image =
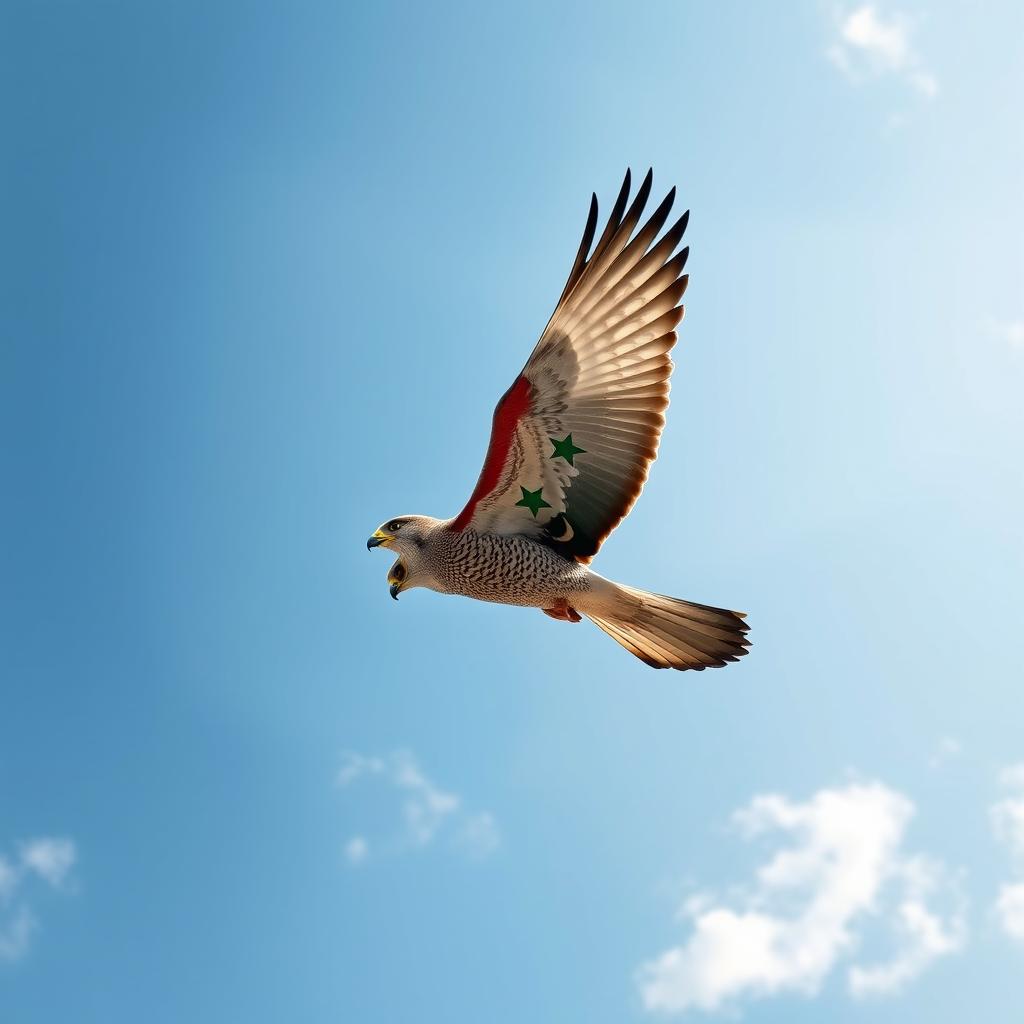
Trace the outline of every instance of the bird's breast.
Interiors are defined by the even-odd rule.
[[[570,561],[543,544],[519,535],[481,534],[468,531],[448,534],[433,553],[433,574],[441,591],[493,602],[540,607],[547,607],[554,601],[588,589],[587,570],[576,562]]]

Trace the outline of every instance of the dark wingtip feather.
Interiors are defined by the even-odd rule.
[[[631,189],[631,170],[627,169],[623,182],[609,218],[608,224],[602,239],[602,243],[613,235],[621,221]]]
[[[675,199],[676,190],[674,186],[651,215],[640,234],[654,239],[660,231],[670,212]]]
[[[652,171],[649,170],[643,181],[631,206],[630,211],[630,215],[635,215],[638,220],[644,208],[651,192],[653,183],[653,178]]]
[[[626,174],[605,228],[596,246],[587,261],[588,265],[598,258],[611,243],[621,224],[631,188],[631,170],[627,168]]]
[[[592,196],[584,234],[580,249],[584,262],[589,251],[596,229],[598,218],[598,199],[595,191]]]
[[[575,260],[556,308],[564,300],[579,278],[587,262],[588,255],[592,244],[598,220],[599,205],[596,193],[592,193],[592,196],[585,228]]]

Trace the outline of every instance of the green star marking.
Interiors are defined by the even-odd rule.
[[[585,450],[574,445],[571,432],[569,433],[564,440],[560,441],[554,438],[549,438],[552,444],[554,449],[550,458],[563,458],[570,466],[574,466],[574,456],[577,454],[584,454]]]
[[[530,491],[520,485],[523,496],[521,500],[515,503],[517,507],[524,507],[529,509],[535,519],[541,508],[552,508],[550,504],[543,500],[542,495],[542,487],[535,491]]]

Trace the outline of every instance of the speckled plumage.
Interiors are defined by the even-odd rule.
[[[422,563],[433,579],[439,592],[464,596],[486,601],[529,607],[550,607],[560,600],[569,600],[590,590],[589,572],[578,562],[568,559],[547,545],[524,536],[480,533],[470,529],[454,532],[448,523],[443,523],[428,533],[422,552]]]

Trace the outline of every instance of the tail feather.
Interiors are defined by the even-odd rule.
[[[599,604],[591,609],[581,609],[596,625],[642,661],[654,667],[701,671],[708,667],[720,667],[737,660],[748,652],[749,642],[746,636],[749,628],[742,613],[694,603],[602,581]]]
[[[650,653],[642,645],[643,641],[636,638],[612,622],[593,616],[588,616],[600,628],[636,657],[650,666],[656,668],[664,667],[658,655]]]

